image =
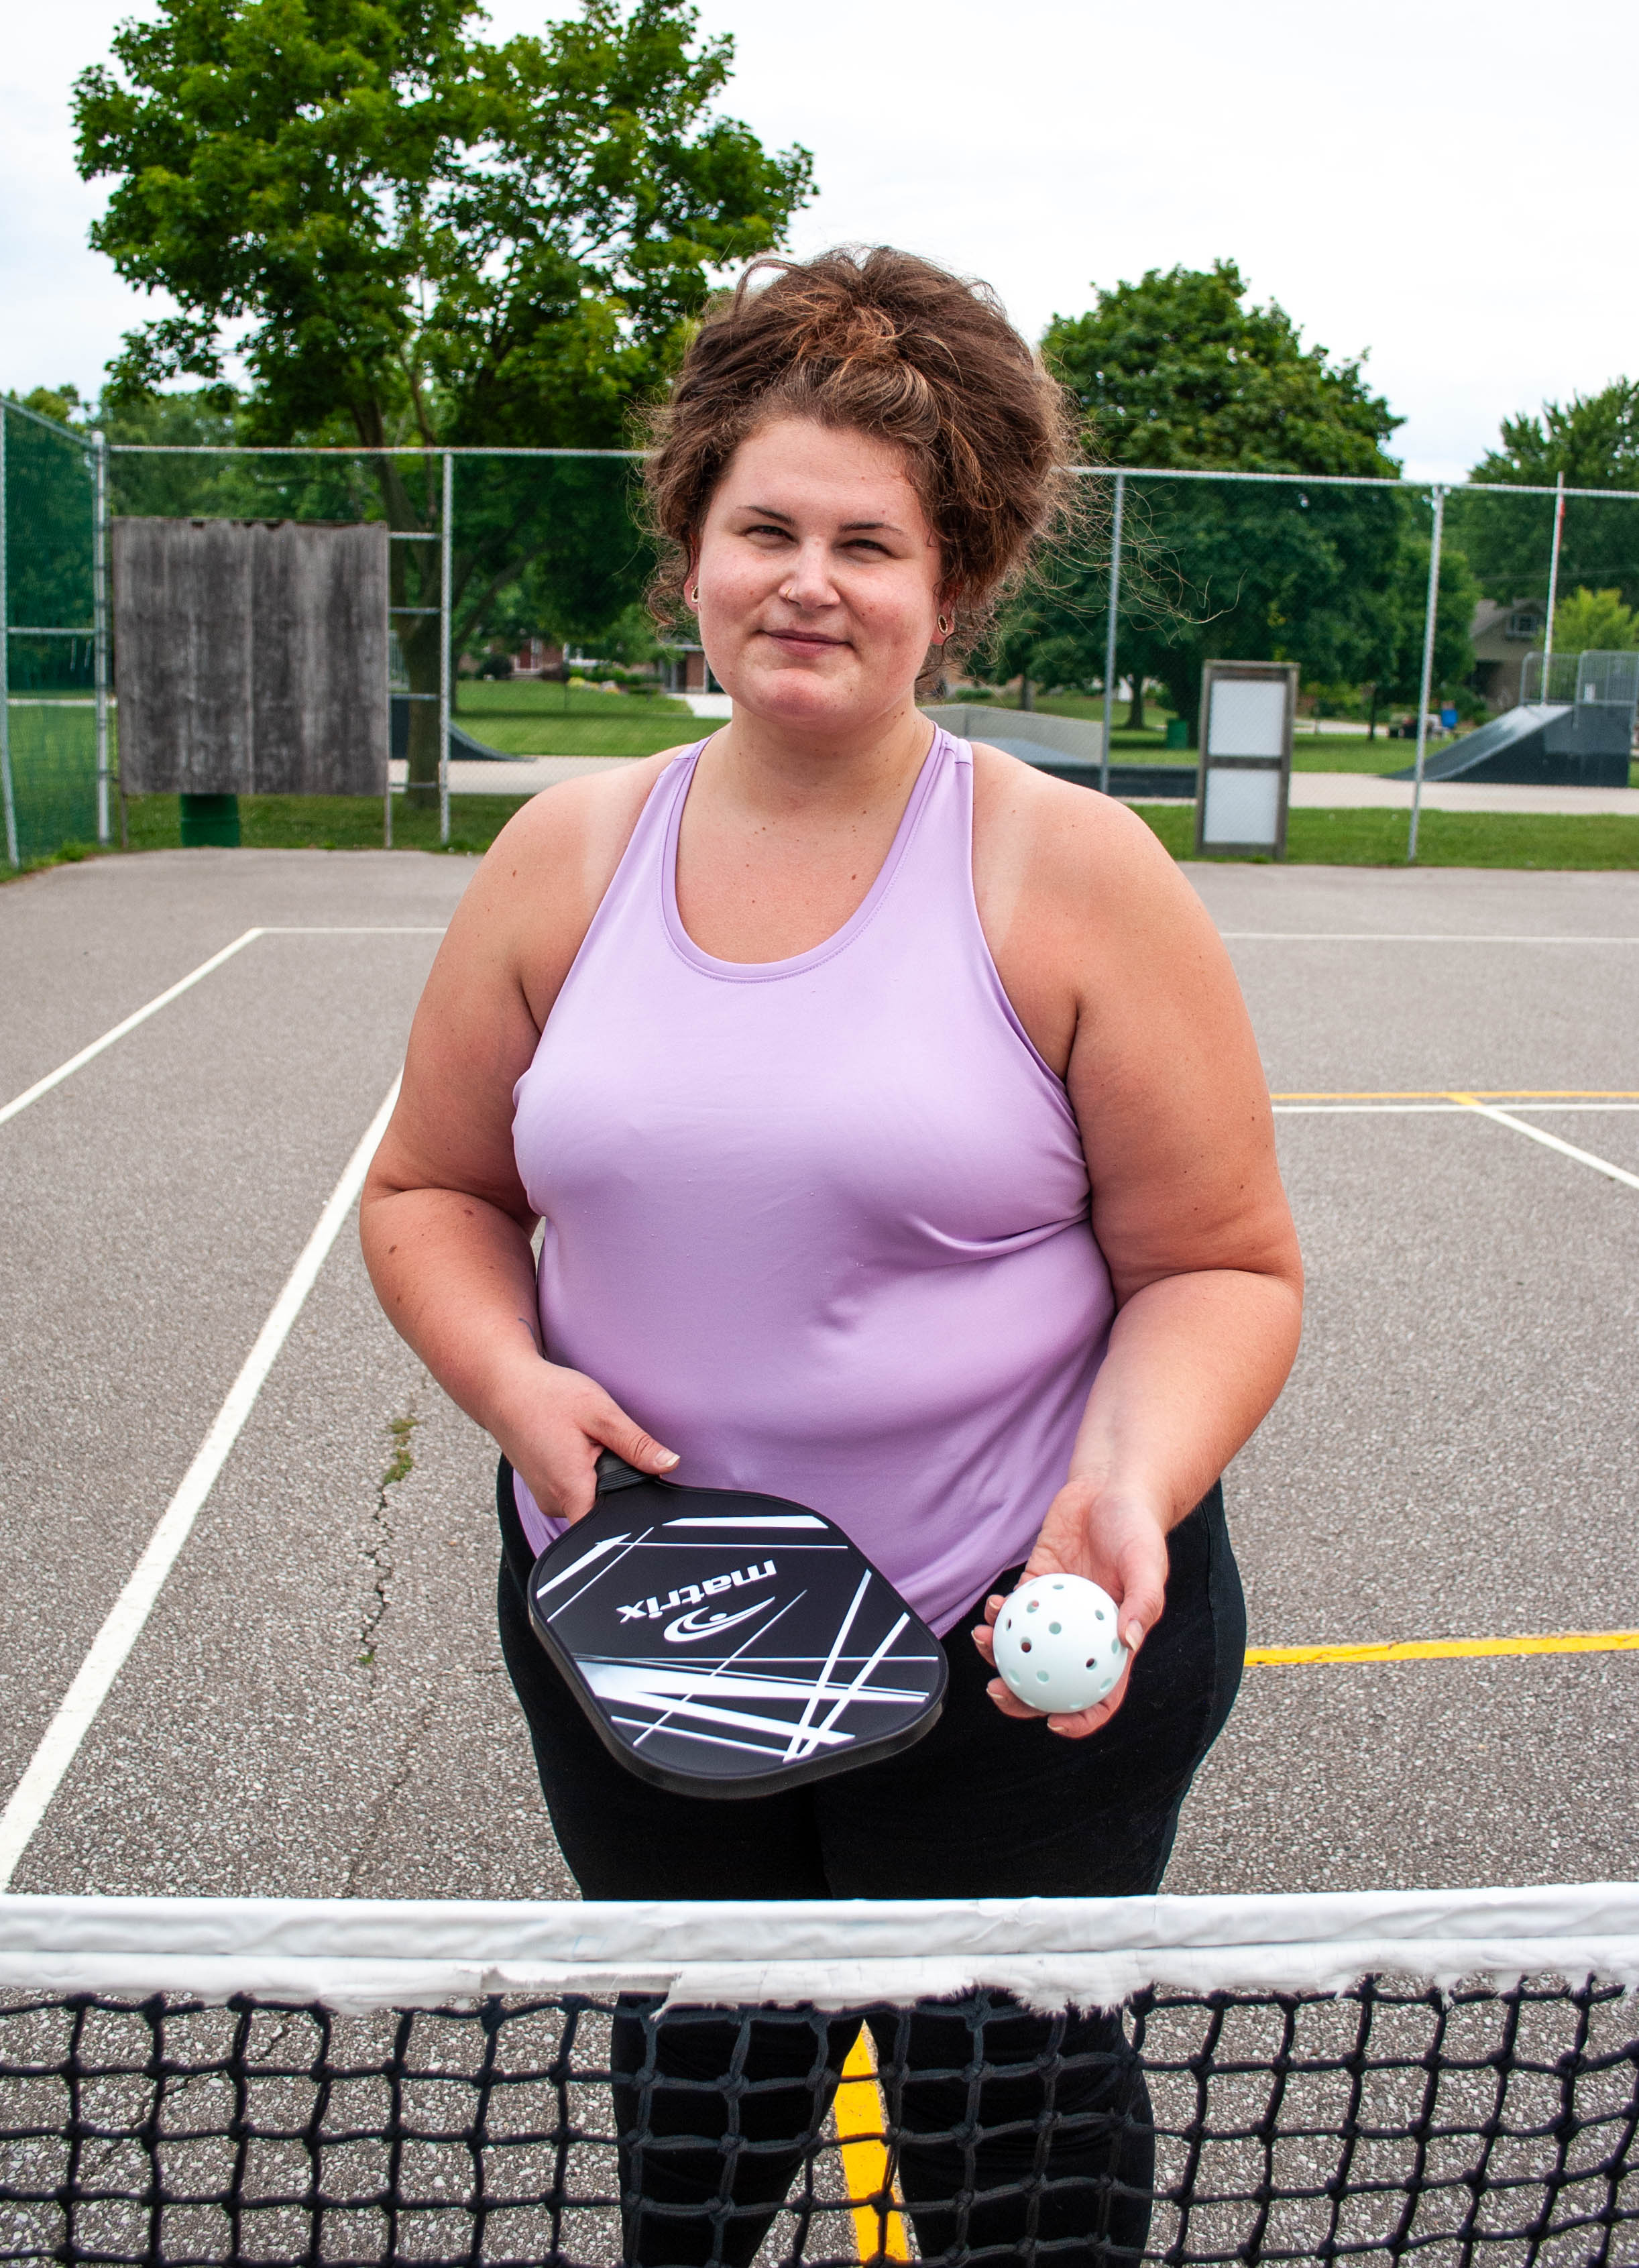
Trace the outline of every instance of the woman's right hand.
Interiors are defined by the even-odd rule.
[[[509,1422],[492,1429],[500,1446],[546,1515],[574,1523],[592,1511],[596,1497],[596,1463],[603,1450],[610,1449],[636,1470],[658,1476],[670,1472],[680,1462],[678,1454],[654,1440],[594,1381],[576,1370],[537,1358],[521,1384]]]

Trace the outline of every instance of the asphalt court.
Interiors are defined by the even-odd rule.
[[[1231,946],[1276,1095],[1281,1152],[1311,1268],[1309,1326],[1289,1393],[1227,1483],[1254,1646],[1269,1648],[1639,1629],[1630,1407],[1638,1191],[1470,1108],[1404,1108],[1406,1100],[1533,1089],[1639,1099],[1639,880],[1625,876],[1222,867],[1193,876]],[[266,931],[0,1129],[5,1394],[0,1423],[0,1803],[11,1799],[113,1603],[173,1497],[392,1079],[439,929],[472,873],[467,862],[413,856],[186,852],[57,870],[0,893],[0,951],[12,976],[0,1049],[0,1107],[254,926]],[[16,1865],[16,1889],[454,1896],[572,1895],[541,1813],[525,1736],[494,1646],[492,1452],[430,1383],[374,1309],[349,1218],[335,1238],[143,1624]],[[1187,1810],[1168,1887],[1197,1890],[1389,1887],[1621,1878],[1634,1874],[1639,1653],[1602,1653],[1249,1668],[1237,1711]],[[1639,1175],[1639,1109],[1555,1109],[1537,1098],[1502,1108]]]

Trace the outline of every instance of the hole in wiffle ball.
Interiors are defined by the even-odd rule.
[[[1045,1669],[1037,1672],[1038,1682],[1048,1683],[1048,1672]]]
[[[1032,1641],[1027,1638],[1021,1641],[1021,1652],[1027,1653],[1033,1650]]]
[[[1033,1599],[1026,1604],[1026,1612],[1033,1614],[1038,1610],[1040,1602]]]
[[[1057,1635],[1062,1632],[1062,1624],[1057,1622],[1051,1622],[1048,1626],[1050,1634]]]

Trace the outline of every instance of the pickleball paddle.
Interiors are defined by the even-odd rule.
[[[940,1712],[948,1669],[937,1639],[837,1525],[808,1507],[762,1494],[684,1486],[643,1476],[607,1451],[598,1461],[599,1493],[593,1510],[549,1544],[534,1564],[527,1590],[534,1631],[611,1753],[641,1778],[674,1793],[712,1798],[754,1797],[849,1769],[907,1749],[931,1729]]]

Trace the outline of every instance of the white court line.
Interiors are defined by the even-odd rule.
[[[1639,1189],[1639,1176],[1505,1110],[1479,1101],[1456,1097],[1449,1101],[1377,1102],[1304,1104],[1272,1103],[1273,1115],[1450,1115],[1462,1113],[1483,1116],[1621,1184]],[[1515,1106],[1536,1111],[1604,1109],[1619,1111],[1639,1109],[1639,1103],[1614,1102],[1540,1102]]]
[[[1388,1115],[1458,1114],[1472,1110],[1476,1106],[1452,1101],[1362,1102],[1340,1103],[1272,1103],[1274,1115],[1327,1115],[1383,1114]],[[1639,1101],[1610,1101],[1514,1102],[1510,1108],[1532,1112],[1639,1112]]]
[[[186,1475],[109,1613],[0,1817],[0,1891],[5,1890],[18,1862],[147,1621],[156,1602],[358,1194],[398,1095],[397,1078],[352,1155]]]
[[[326,935],[329,934],[443,935],[443,927],[377,925],[258,925],[246,932],[0,1108],[0,1124],[4,1124],[49,1092],[259,938],[279,934]]]
[[[1628,946],[1639,945],[1639,935],[1573,935],[1388,932],[1244,932],[1224,930],[1219,936],[1229,941],[1390,943],[1423,945],[1454,945]]]
[[[1492,1105],[1475,1101],[1466,1104],[1466,1108],[1623,1185],[1639,1191],[1639,1175],[1628,1171],[1569,1143],[1541,1127],[1532,1125]]]
[[[0,1124],[15,1116],[220,966],[263,933],[260,928],[252,928],[37,1082],[0,1108]]]

